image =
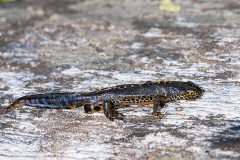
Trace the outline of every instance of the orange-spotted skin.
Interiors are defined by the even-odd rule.
[[[151,82],[149,81],[143,84],[131,84],[121,85],[109,88],[98,90],[94,92],[84,93],[57,93],[39,94],[21,97],[8,107],[6,109],[12,109],[22,105],[26,105],[36,107],[40,107],[54,109],[71,109],[83,106],[86,113],[92,113],[104,110],[104,114],[111,120],[116,119],[122,119],[122,115],[117,112],[114,108],[120,105],[142,105],[153,104],[153,115],[157,115],[158,117],[162,117],[161,113],[157,112],[159,106],[162,107],[169,101],[182,100],[195,99],[201,97],[203,90],[198,86],[192,82],[181,82],[177,81],[167,82]]]

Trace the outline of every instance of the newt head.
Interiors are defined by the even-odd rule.
[[[186,82],[172,82],[173,87],[170,87],[171,93],[169,97],[169,100],[182,100],[195,99],[201,97],[204,91],[203,89],[202,89],[197,85],[190,81]]]
[[[195,99],[201,97],[203,92],[205,91],[202,89],[197,85],[190,81],[186,82],[184,82],[188,89],[185,93],[184,96],[185,99]]]

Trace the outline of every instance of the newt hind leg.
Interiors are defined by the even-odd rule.
[[[166,98],[162,96],[156,96],[155,99],[153,106],[153,111],[152,116],[157,116],[160,120],[163,116],[164,115],[160,113],[162,112],[158,112],[159,107],[160,105],[161,109],[163,108],[166,102]]]
[[[108,101],[104,102],[103,108],[105,116],[112,121],[113,121],[114,119],[123,120],[123,115],[117,111],[116,111],[114,106],[112,102]]]
[[[89,104],[84,104],[84,109],[85,113],[90,114],[101,111],[102,109],[103,111],[103,106],[97,105],[97,106]]]

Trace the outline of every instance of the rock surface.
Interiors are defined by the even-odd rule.
[[[0,121],[1,126],[0,137],[0,158],[37,159],[136,159],[219,159],[223,158],[240,159],[240,77],[239,73],[240,63],[240,2],[236,0],[227,1],[223,0],[208,1],[196,0],[172,1],[173,8],[169,9],[161,3],[155,0],[127,0],[123,1],[97,0],[86,1],[82,0],[23,0],[15,2],[0,3]],[[141,83],[147,81],[174,81],[192,81],[200,85],[206,91],[202,98],[192,101],[180,101],[167,104],[163,110],[164,116],[160,121],[155,117],[151,116],[152,106],[131,106],[118,109],[126,116],[123,121],[117,120],[112,122],[105,118],[103,112],[92,114],[85,114],[83,108],[68,110],[54,110],[35,108],[24,106],[8,111],[4,109],[17,98],[25,95],[54,92],[83,92],[128,83]],[[180,9],[178,13],[174,8]]]

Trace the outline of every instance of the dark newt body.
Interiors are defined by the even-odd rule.
[[[162,107],[169,101],[193,99],[199,98],[203,92],[200,87],[191,82],[182,82],[174,81],[172,82],[147,82],[143,84],[131,84],[116,86],[111,88],[107,88],[93,92],[87,93],[61,93],[39,94],[21,97],[8,107],[7,109],[11,109],[23,105],[25,105],[37,107],[61,109],[69,109],[78,107],[83,106],[86,113],[92,113],[103,109],[105,116],[111,120],[116,119],[122,119],[122,115],[118,113],[115,109],[116,106],[121,105],[138,105],[153,104],[153,115],[157,115],[160,116],[161,114],[157,111],[159,106]]]

